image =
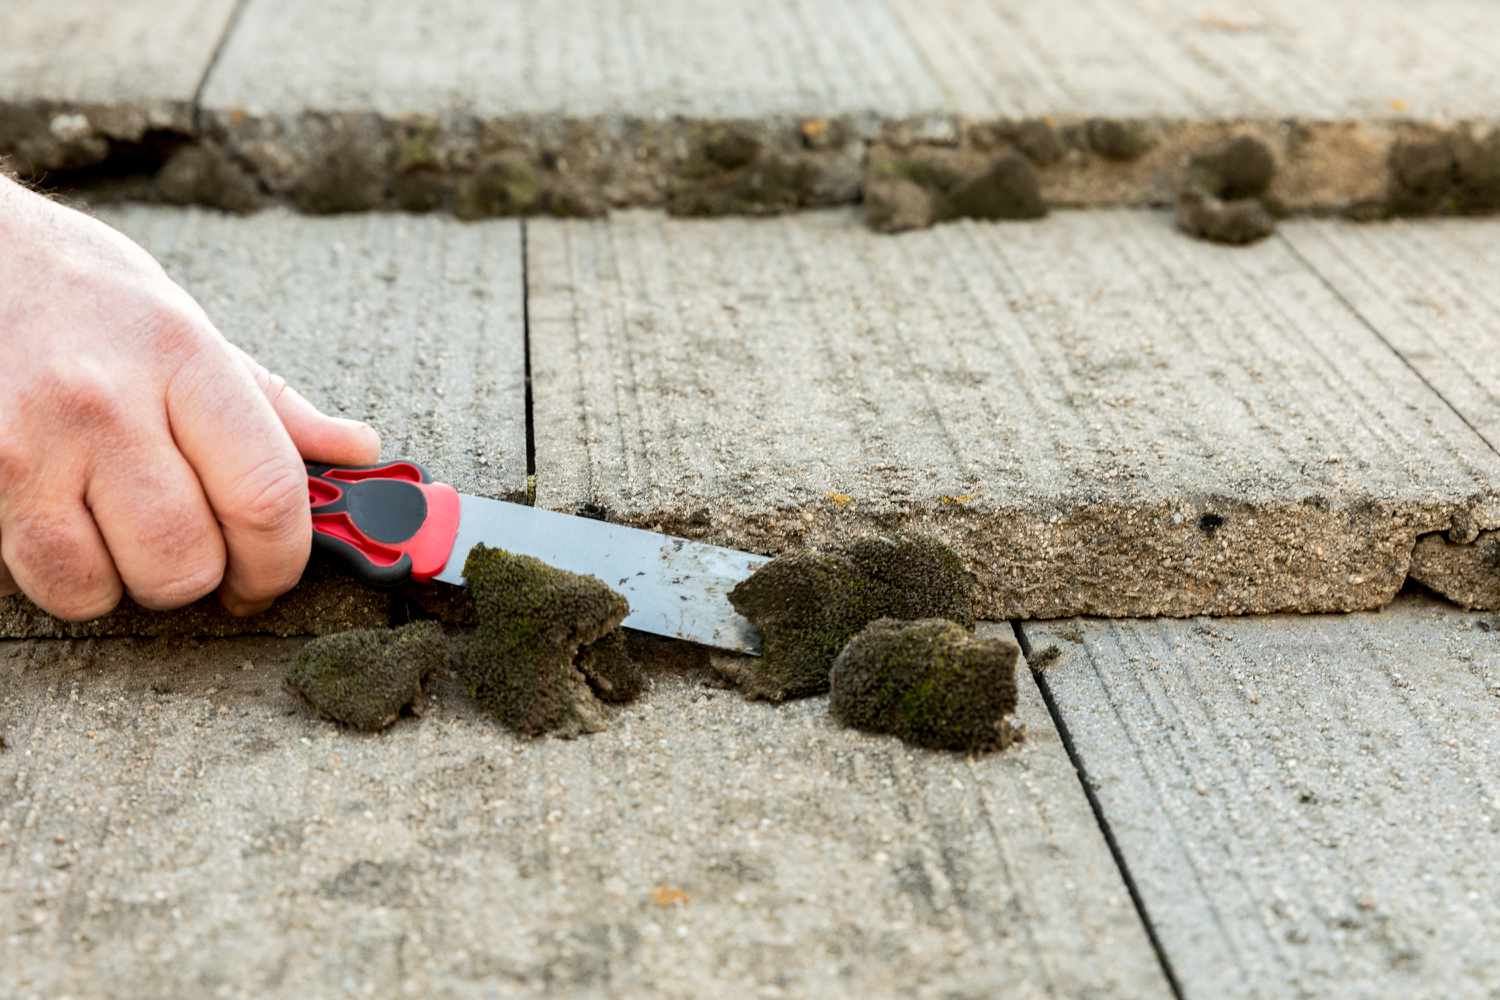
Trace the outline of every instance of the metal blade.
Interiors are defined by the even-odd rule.
[[[629,628],[744,653],[759,654],[761,645],[760,632],[729,605],[727,592],[769,560],[760,556],[586,518],[542,510],[524,505],[461,494],[460,526],[451,557],[436,580],[461,585],[463,566],[472,547],[480,544],[534,557],[553,566],[576,573],[595,576],[627,598],[631,611],[622,624]]]

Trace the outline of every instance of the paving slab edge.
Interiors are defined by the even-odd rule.
[[[247,211],[281,202],[312,213],[390,209],[447,212],[465,218],[535,215],[590,216],[625,207],[661,207],[682,215],[771,214],[861,202],[872,178],[871,161],[924,149],[1023,154],[1035,169],[1043,199],[1055,208],[1131,207],[1170,203],[1185,180],[1189,159],[1230,137],[1248,134],[1266,141],[1279,166],[1267,199],[1284,215],[1343,215],[1359,218],[1500,211],[1500,119],[1449,121],[1396,118],[1327,120],[1054,117],[979,121],[946,114],[887,119],[876,114],[775,116],[761,119],[538,115],[489,118],[469,114],[397,115],[345,110],[274,114],[235,108],[191,108],[181,102],[119,106],[38,101],[0,103],[0,151],[24,175],[92,186],[111,197]]]
[[[1087,616],[1115,618],[1337,613],[1379,609],[1393,600],[1410,578],[1440,591],[1443,580],[1427,550],[1439,543],[1471,580],[1473,561],[1483,554],[1471,541],[1500,535],[1500,500],[1490,496],[1461,503],[1399,503],[1368,501],[1337,507],[1317,498],[1269,503],[1203,497],[1201,502],[1098,503],[1074,510],[1008,509],[975,501],[861,510],[858,503],[816,502],[802,508],[734,518],[710,511],[601,512],[612,521],[770,555],[841,543],[860,534],[917,531],[940,538],[954,549],[977,578],[977,615],[989,620],[1035,620]],[[1460,594],[1475,608],[1500,610],[1500,585],[1486,590],[1472,585]],[[1413,573],[1413,553],[1425,554]]]
[[[1500,610],[1500,510],[1494,501],[1480,507],[1372,504],[1339,510],[1314,502],[1265,505],[1214,501],[1200,509],[1179,504],[1099,505],[1077,512],[1038,516],[1035,511],[972,509],[960,505],[867,514],[838,508],[777,512],[727,523],[697,512],[610,518],[630,525],[768,554],[835,544],[861,534],[918,531],[938,537],[953,547],[976,576],[977,615],[988,620],[1040,620],[1087,616],[1114,618],[1315,614],[1378,610],[1391,602],[1408,582],[1416,582],[1468,610]],[[415,614],[455,625],[471,624],[467,600],[422,592],[384,593],[317,569],[266,614],[249,620],[230,617],[210,598],[175,612],[151,612],[128,604],[92,622],[69,623],[45,614],[21,596],[0,598],[0,640],[125,637],[315,636],[352,628],[397,625]]]

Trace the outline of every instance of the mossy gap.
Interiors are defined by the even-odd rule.
[[[197,142],[195,137],[186,132],[174,129],[152,129],[145,131],[138,140],[108,139],[108,154],[98,161],[85,166],[49,170],[26,178],[37,189],[48,193],[85,192],[131,180],[153,178],[176,152]]]
[[[1103,809],[1096,795],[1067,725],[1052,693],[1044,670],[1032,670],[1031,675],[1042,695],[1044,702],[1088,802],[1166,979],[1176,1000],[1184,1000],[1183,990]],[[1028,668],[1034,659],[1033,648],[1026,634],[1023,621],[1011,621],[1011,627]]]

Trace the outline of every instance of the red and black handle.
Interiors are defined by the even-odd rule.
[[[354,572],[371,585],[393,586],[409,580],[427,582],[444,568],[452,552],[460,521],[460,495],[449,485],[434,482],[420,465],[405,460],[372,466],[342,467],[306,463],[315,546],[345,561]]]

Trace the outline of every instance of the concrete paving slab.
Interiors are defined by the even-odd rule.
[[[193,102],[235,8],[236,0],[163,0],[147,4],[116,3],[111,0],[8,0],[0,11],[0,153],[15,155],[27,170],[50,170],[87,165],[107,158],[113,143],[139,142],[151,130],[186,132],[191,129]]]
[[[243,219],[202,211],[135,206],[102,212],[102,217],[144,245],[201,304],[223,332],[326,411],[368,421],[383,434],[385,455],[424,462],[431,473],[466,492],[513,499],[526,497],[525,348],[520,228],[512,221],[468,225],[435,217],[369,215],[316,220],[278,210]],[[107,617],[88,626],[63,628],[19,598],[0,599],[0,633],[12,638],[40,635],[270,632],[304,634],[388,622],[387,601],[336,574],[294,591],[270,617],[237,621],[221,614],[156,615],[144,612]]]
[[[1493,104],[1486,96],[1500,88],[1492,39],[1498,12],[1483,0],[1455,0],[1419,6],[1397,0],[1339,0],[1311,5],[1293,0],[1187,3],[1176,0],[1087,0],[1058,7],[1008,0],[891,0],[956,112],[970,117],[998,118],[1069,114],[1129,117],[1334,119],[1412,117],[1456,118],[1492,116]]]
[[[476,714],[450,684],[440,684],[427,715],[376,737],[351,736],[297,709],[278,680],[296,642],[228,639],[194,649],[123,642],[9,644],[0,662],[0,948],[11,996],[105,997],[129,990],[155,996],[607,996],[844,995],[941,997],[995,995],[1159,997],[1169,995],[1159,966],[1037,691],[1026,679],[1019,711],[1029,740],[1003,753],[978,759],[920,751],[835,726],[821,698],[773,708],[683,673],[659,672],[642,700],[613,714],[608,732],[578,741],[522,742]]]
[[[523,115],[744,118],[871,113],[899,117],[943,110],[944,96],[923,55],[910,43],[903,22],[887,4],[855,0],[736,0],[706,4],[683,0],[505,0],[499,3],[439,0],[416,7],[369,0],[339,0],[310,6],[289,0],[251,0],[204,95],[207,105],[286,114],[307,111],[373,111],[388,115],[469,113],[495,118]]]
[[[1334,617],[1168,621],[1026,623],[1031,657],[1054,646],[1062,654],[1041,674],[1185,997],[1339,996],[1492,997],[1500,988],[1492,941],[1500,906],[1493,888],[1500,876],[1500,794],[1493,779],[1500,756],[1500,617],[1455,610],[1426,598],[1405,597],[1381,613]]]
[[[1288,225],[1282,235],[1347,305],[1491,446],[1500,452],[1500,299],[1494,295],[1494,275],[1500,272],[1500,225],[1481,219],[1397,221],[1368,227],[1330,221],[1303,221]],[[1463,525],[1447,537],[1424,538],[1413,565],[1412,577],[1466,607],[1500,608],[1500,536]]]
[[[1282,236],[1373,331],[1387,343],[1493,447],[1500,450],[1500,295],[1496,294],[1495,276],[1500,273],[1500,223],[1484,219],[1430,219],[1363,225],[1328,220],[1291,222],[1282,228]]]
[[[924,529],[947,539],[977,573],[987,616],[1148,615],[1338,610],[1381,606],[1403,585],[1416,537],[1456,525],[1495,526],[1498,457],[1282,242],[1232,250],[1182,240],[1165,216],[1146,213],[1065,213],[1038,224],[954,224],[897,237],[872,236],[843,212],[765,221],[680,221],[649,213],[622,213],[609,222],[530,222],[528,271],[539,503],[772,553],[868,530]]]
[[[1015,144],[1034,157],[1048,201],[1071,206],[1161,203],[1176,194],[1187,158],[1232,134],[1248,130],[1269,142],[1283,164],[1272,193],[1287,211],[1385,212],[1394,148],[1432,138],[1459,121],[1492,122],[1500,80],[1490,46],[1500,15],[1484,0],[1412,5],[1393,0],[1331,0],[1315,7],[1284,0],[1214,7],[1149,0],[1093,0],[1058,10],[1011,0],[985,2],[741,0],[711,4],[513,0],[495,5],[453,0],[418,7],[349,0],[310,5],[287,0],[249,0],[204,91],[203,141],[270,193],[316,210],[401,206],[483,215],[600,213],[608,206],[665,205],[685,214],[769,213],[859,200],[861,167],[871,149],[958,145],[982,153]],[[1099,150],[1088,134],[1099,120],[1145,125],[1151,141],[1127,157]],[[213,201],[215,184],[186,193],[167,184],[167,196]],[[725,159],[722,128],[743,132],[731,148],[753,152]]]

